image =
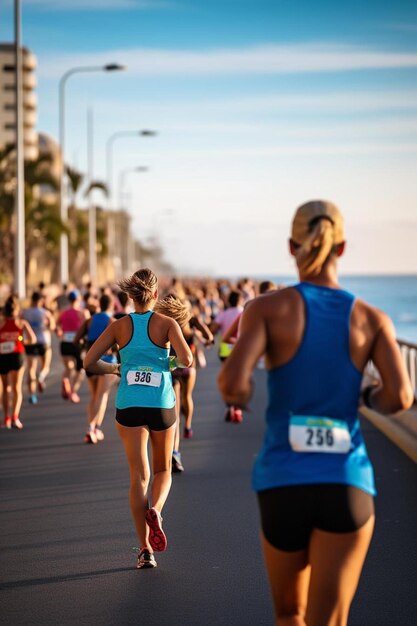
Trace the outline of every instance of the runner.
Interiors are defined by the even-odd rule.
[[[4,308],[4,316],[0,328],[0,372],[3,390],[2,401],[4,416],[3,427],[7,429],[13,428],[22,429],[23,425],[19,418],[22,401],[22,390],[24,371],[24,338],[28,339],[32,344],[36,344],[36,335],[27,321],[18,319],[20,309],[18,298],[12,294],[6,301]]]
[[[192,354],[182,335],[180,327],[174,320],[153,311],[158,295],[158,287],[156,275],[150,269],[142,269],[120,283],[120,287],[133,299],[135,311],[110,325],[91,347],[84,360],[85,368],[96,374],[121,374],[121,379],[116,398],[116,416],[117,428],[125,449],[130,471],[130,505],[140,545],[137,565],[139,569],[157,567],[153,552],[166,550],[167,540],[162,528],[161,512],[171,488],[171,462],[176,423],[175,400],[170,371],[169,348],[171,343],[176,352],[177,366],[188,367],[192,362]],[[116,343],[119,347],[121,364],[105,363],[99,358]],[[150,471],[148,453],[149,438],[152,449],[153,478],[151,492],[149,493]],[[151,496],[151,509],[147,502]]]
[[[181,472],[185,470],[181,460],[180,447],[180,413],[183,412],[185,419],[185,423],[183,436],[187,439],[193,437],[192,422],[194,409],[193,392],[196,383],[197,365],[197,355],[196,334],[197,332],[207,346],[214,342],[213,336],[208,327],[195,315],[191,315],[191,308],[174,295],[170,294],[155,304],[155,310],[176,320],[179,324],[185,339],[193,355],[193,362],[191,367],[177,368],[172,370],[173,383],[176,396],[177,424],[172,463],[173,472]]]
[[[278,623],[345,626],[374,527],[374,479],[357,416],[363,370],[371,358],[381,374],[381,383],[376,387],[368,387],[362,392],[363,403],[382,413],[390,413],[409,408],[413,401],[413,394],[395,337],[392,322],[386,315],[340,288],[337,276],[337,258],[343,254],[345,245],[343,219],[338,209],[330,202],[314,201],[299,207],[293,220],[290,250],[296,261],[301,283],[258,298],[247,306],[242,318],[239,338],[219,377],[220,387],[225,401],[246,407],[251,395],[251,373],[261,355],[266,354],[269,396],[266,435],[253,471],[253,487],[258,494],[262,531],[262,542]]]
[[[89,387],[89,401],[87,407],[88,429],[84,439],[85,443],[95,444],[104,440],[104,434],[101,428],[107,406],[109,393],[113,385],[117,380],[117,376],[110,374],[98,375],[87,371],[87,379]],[[100,312],[95,313],[92,317],[84,321],[77,333],[73,342],[77,344],[85,337],[87,338],[87,348],[89,349],[106,328],[115,321],[112,317],[112,300],[110,296],[106,295],[102,295],[99,300]],[[111,364],[117,364],[117,358],[110,348],[101,358],[104,361]]]
[[[80,399],[78,393],[84,374],[83,370],[80,346],[74,342],[77,332],[89,314],[85,311],[79,308],[80,300],[78,291],[73,290],[68,295],[69,307],[62,312],[59,317],[57,323],[57,334],[61,338],[60,351],[64,367],[62,378],[62,389],[61,394],[63,399],[68,399],[74,403],[79,403]]]
[[[221,361],[225,361],[230,355],[237,337],[237,324],[236,327],[236,335],[232,336],[230,332],[226,341],[223,336],[233,324],[241,317],[243,310],[243,295],[238,291],[232,290],[228,297],[228,308],[220,312],[216,317],[214,321],[210,326],[213,335],[220,331],[220,339],[218,355]],[[242,423],[243,417],[241,409],[232,405],[228,405],[225,414],[224,418],[226,422]]]
[[[27,357],[29,401],[32,404],[38,404],[37,390],[41,393],[44,391],[46,378],[49,373],[52,358],[51,339],[51,331],[55,331],[55,320],[51,312],[42,306],[43,297],[40,292],[33,292],[31,299],[31,306],[23,311],[22,318],[29,323],[36,335],[36,343],[32,345],[26,345],[25,349]],[[38,376],[37,372],[37,367],[40,362],[40,371]]]

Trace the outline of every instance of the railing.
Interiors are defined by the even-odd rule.
[[[403,340],[398,340],[402,355],[407,368],[414,391],[415,398],[417,401],[417,345]]]
[[[417,402],[417,345],[403,340],[397,340],[400,347],[401,353],[409,375],[414,392],[415,399]],[[365,371],[366,375],[375,380],[379,380],[379,373],[371,360],[367,366]]]

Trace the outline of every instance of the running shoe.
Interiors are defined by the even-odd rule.
[[[243,415],[242,410],[238,408],[234,408],[231,421],[235,423],[242,423],[243,419]]]
[[[20,430],[23,429],[23,425],[18,416],[13,416],[12,419],[12,427]]]
[[[147,548],[143,548],[140,552],[138,556],[137,565],[137,569],[148,569],[157,567],[157,563],[155,559],[154,554],[150,552]]]
[[[45,391],[46,385],[44,381],[45,380],[39,379],[38,382],[38,391],[39,393],[43,393]]]
[[[167,540],[164,532],[162,528],[162,517],[159,511],[154,508],[151,508],[146,511],[145,515],[145,519],[147,524],[149,528],[149,541],[151,546],[155,552],[161,552],[166,550],[167,546]]]
[[[61,395],[63,399],[67,399],[70,397],[71,391],[71,387],[70,382],[68,378],[63,378],[62,382]]]
[[[12,427],[12,418],[8,416],[6,416],[1,426],[2,428],[11,429]]]
[[[71,402],[76,404],[80,403],[80,398],[76,392],[71,392],[69,396],[69,398]]]
[[[84,440],[85,443],[90,444],[97,444],[97,437],[94,430],[88,430],[86,434]]]
[[[175,473],[183,472],[184,468],[181,461],[181,453],[175,450],[173,451],[172,460],[172,472]]]
[[[29,403],[35,405],[38,403],[38,399],[36,395],[37,394],[31,394],[31,396],[29,398]]]
[[[102,430],[97,428],[96,427],[95,432],[94,430],[98,442],[100,442],[104,440],[104,434]]]
[[[191,428],[188,428],[186,427],[185,426],[183,435],[185,439],[189,439],[193,437],[193,432]]]

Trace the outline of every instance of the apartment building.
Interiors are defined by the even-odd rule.
[[[0,150],[7,145],[15,143],[15,130],[16,126],[15,113],[15,96],[16,86],[15,63],[15,51],[14,44],[0,43]],[[35,71],[36,67],[36,57],[26,48],[22,48],[22,60],[23,110],[24,142],[25,159],[29,160],[36,159],[38,155],[38,138],[35,128],[37,120],[37,98],[35,93],[36,81]]]

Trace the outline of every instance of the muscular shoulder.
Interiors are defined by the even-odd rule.
[[[391,320],[387,314],[375,307],[360,299],[356,299],[352,312],[351,320],[352,326],[363,329],[367,329],[372,335],[376,335],[381,329],[389,327],[391,329],[393,325]]]
[[[246,305],[245,310],[251,315],[259,315],[265,318],[278,317],[284,317],[292,314],[295,308],[301,305],[302,301],[301,297],[297,290],[292,287],[288,287],[275,292],[266,293],[257,297]]]

